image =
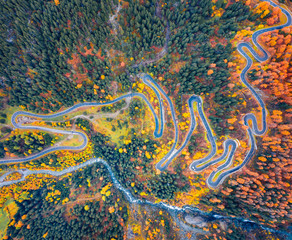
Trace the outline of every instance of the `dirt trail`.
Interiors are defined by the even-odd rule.
[[[119,27],[119,25],[116,19],[121,9],[121,7],[120,2],[116,8],[115,13],[115,14],[111,16],[110,15],[109,21],[112,26],[113,26],[114,33],[116,36],[118,32],[117,30]],[[114,7],[113,1],[112,4]]]
[[[92,115],[83,115],[83,114],[75,116],[76,117],[70,118],[73,119],[82,118],[86,119],[91,122],[95,121],[96,119],[103,118],[111,118],[115,119],[121,112],[121,111],[126,110],[129,106],[131,101],[131,97],[127,97],[129,98],[125,98],[126,106],[117,111],[113,113],[99,113]],[[89,118],[92,117],[94,118]]]

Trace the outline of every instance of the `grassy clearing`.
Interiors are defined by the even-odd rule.
[[[72,112],[63,116],[61,116],[53,118],[46,119],[45,121],[65,121],[66,119],[70,119],[76,116],[81,115],[93,115],[97,113],[100,109],[102,107],[98,106],[94,106],[96,107],[83,107]]]
[[[9,198],[5,203],[1,209],[0,207],[0,237],[2,240],[4,236],[5,236],[8,224],[15,214],[17,213],[18,209],[17,205],[16,204],[13,199]],[[21,199],[25,199],[27,198],[27,194],[24,196],[19,196],[23,198]]]
[[[22,108],[18,107],[8,107],[0,112],[2,113],[0,114],[5,114],[8,116],[5,118],[1,116],[1,119],[5,119],[5,123],[0,123],[0,129],[5,128],[8,126],[13,127],[13,125],[11,123],[11,117],[15,111],[23,110]],[[0,138],[4,137],[4,136],[8,135],[8,132],[5,131],[5,132],[0,131]]]
[[[122,138],[125,136],[127,136],[129,132],[129,128],[126,128],[124,125],[121,129],[119,128],[116,120],[114,120],[110,122],[103,118],[99,119],[97,119],[94,124],[94,129],[98,132],[110,137],[112,142],[116,143],[118,146],[122,144],[123,142]],[[116,130],[114,132],[113,130],[113,126],[114,126]]]
[[[11,117],[16,111],[22,111],[24,110],[20,107],[8,107],[6,108],[1,112],[4,113],[7,115],[6,121],[7,119],[7,123],[5,124],[10,125],[12,126],[11,121],[10,123]]]
[[[62,142],[60,146],[72,146],[74,147],[79,146],[83,143],[83,139],[78,135],[73,135],[72,138],[68,139],[69,138],[64,138],[66,139]]]
[[[4,235],[5,235],[8,224],[10,220],[9,217],[8,213],[1,208],[0,211],[0,237],[2,240]]]

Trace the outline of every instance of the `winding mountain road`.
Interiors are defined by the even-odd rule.
[[[211,150],[207,156],[201,159],[194,161],[190,166],[191,171],[201,171],[214,164],[216,164],[226,159],[225,163],[217,167],[217,169],[211,173],[207,180],[208,187],[217,188],[229,175],[239,170],[251,160],[256,150],[256,145],[255,136],[262,136],[267,130],[267,125],[266,121],[267,113],[264,102],[246,79],[246,74],[252,65],[253,61],[243,49],[247,49],[257,61],[262,62],[268,59],[268,54],[257,41],[258,36],[266,32],[284,28],[291,25],[291,16],[288,11],[268,0],[272,6],[280,8],[287,18],[287,22],[282,25],[259,30],[253,34],[252,39],[255,46],[261,51],[261,56],[247,43],[240,43],[237,48],[238,52],[246,59],[247,63],[240,76],[242,82],[246,85],[260,105],[262,112],[261,130],[259,128],[255,114],[249,113],[244,116],[244,123],[247,127],[247,133],[249,137],[250,147],[243,162],[235,167],[228,169],[232,164],[233,157],[238,146],[237,140],[228,139],[223,143],[224,151],[221,156],[213,160],[212,159],[217,153],[216,137],[213,135],[212,130],[205,116],[203,109],[203,102],[200,96],[193,95],[188,100],[188,105],[191,116],[191,121],[188,133],[180,147],[177,148],[178,136],[178,130],[175,110],[172,102],[163,89],[147,74],[141,75],[142,81],[153,90],[159,100],[160,110],[160,121],[152,106],[144,94],[138,93],[133,93],[127,94],[107,103],[102,103],[90,102],[77,104],[72,107],[58,113],[47,115],[36,114],[23,111],[15,112],[12,116],[11,122],[15,128],[40,130],[64,134],[75,134],[80,135],[83,139],[82,145],[77,147],[54,147],[44,150],[39,153],[24,158],[4,160],[0,160],[0,164],[4,164],[28,161],[41,157],[49,153],[60,150],[81,150],[87,146],[88,140],[87,135],[79,131],[68,131],[42,127],[38,126],[24,126],[17,123],[17,117],[23,115],[45,119],[49,119],[67,114],[78,108],[86,106],[103,106],[115,103],[123,99],[128,98],[138,97],[143,99],[152,113],[155,123],[155,129],[153,135],[157,138],[162,137],[165,123],[163,100],[162,95],[166,100],[170,108],[175,130],[174,142],[170,151],[157,163],[156,168],[162,171],[165,170],[175,157],[186,147],[197,124],[194,114],[194,103],[197,104],[198,113],[201,120],[207,133],[207,138],[211,145]],[[272,232],[276,231],[255,223],[246,219],[220,216],[213,213],[206,213],[196,208],[185,206],[182,208],[163,203],[153,203],[147,200],[136,199],[129,190],[123,187],[116,178],[109,164],[104,160],[97,158],[92,158],[85,162],[76,166],[70,167],[61,171],[20,169],[6,173],[0,177],[0,187],[11,185],[25,180],[27,176],[34,174],[46,174],[56,176],[67,174],[96,163],[103,164],[107,169],[116,188],[122,192],[131,204],[149,205],[155,207],[167,210],[181,226],[186,225],[177,217],[179,213],[193,212],[202,216],[211,217],[215,219],[226,219],[239,222],[243,224],[250,224]],[[17,180],[5,181],[5,178],[11,174],[17,172],[21,174],[21,178]],[[285,232],[280,232],[283,234],[291,236]],[[204,232],[198,228],[197,232]]]
[[[24,111],[15,112],[12,116],[11,121],[15,128],[47,131],[55,133],[66,134],[73,134],[81,136],[83,140],[82,145],[75,147],[64,146],[52,147],[30,156],[18,159],[0,160],[0,164],[4,164],[28,161],[38,158],[55,151],[64,150],[82,150],[88,145],[88,138],[86,134],[80,131],[72,131],[60,130],[38,126],[24,126],[17,123],[17,117],[23,115],[45,119],[53,118],[67,114],[81,107],[88,106],[103,106],[113,104],[123,99],[128,98],[138,97],[143,99],[152,113],[155,124],[155,129],[153,134],[155,138],[160,138],[163,134],[165,122],[163,99],[161,95],[165,98],[170,108],[175,130],[174,142],[169,152],[157,163],[156,168],[162,171],[165,170],[175,157],[186,147],[197,124],[194,114],[194,103],[197,104],[198,113],[207,133],[207,139],[211,145],[211,150],[207,156],[201,159],[194,161],[190,166],[191,171],[202,171],[211,165],[216,164],[226,159],[225,163],[217,167],[217,169],[211,173],[207,180],[208,187],[217,188],[227,176],[239,170],[250,161],[256,150],[256,145],[255,136],[263,135],[267,129],[266,117],[267,113],[264,102],[246,79],[246,74],[252,65],[253,61],[244,49],[248,50],[256,60],[262,62],[268,59],[268,54],[258,42],[257,39],[263,33],[286,27],[291,25],[291,16],[288,11],[269,0],[268,1],[273,7],[279,7],[286,16],[287,20],[285,24],[256,31],[252,36],[253,43],[261,52],[261,56],[256,52],[249,43],[240,43],[237,48],[238,52],[246,59],[247,63],[240,76],[241,81],[246,85],[258,102],[262,110],[262,128],[260,129],[255,115],[251,113],[244,115],[244,124],[248,127],[247,132],[250,144],[250,149],[246,155],[244,161],[240,164],[230,169],[228,169],[232,164],[233,157],[238,146],[237,140],[227,139],[224,143],[224,152],[219,158],[212,160],[217,152],[216,138],[213,134],[212,130],[205,116],[203,108],[203,99],[199,96],[193,95],[188,100],[188,105],[191,116],[191,121],[188,133],[180,147],[176,147],[179,135],[174,105],[171,100],[162,88],[153,79],[149,74],[141,74],[140,76],[144,83],[154,91],[159,101],[160,109],[160,121],[151,104],[143,93],[131,93],[127,94],[105,103],[87,102],[77,104],[63,111],[54,114],[46,115],[36,114]],[[37,170],[35,171],[22,169],[16,171],[22,174],[22,178],[20,180],[4,182],[4,178],[13,172],[6,173],[5,176],[0,177],[0,187],[22,181],[30,174],[42,173],[57,176],[74,171],[80,168],[97,161],[90,159],[86,162],[77,166],[71,167],[59,172],[44,170]],[[103,163],[105,160],[98,160]]]
[[[291,25],[292,21],[291,14],[287,10],[276,4],[270,0],[266,0],[274,7],[279,7],[285,15],[287,19],[285,24],[277,26],[267,28],[259,30],[253,33],[252,40],[255,46],[261,51],[261,56],[256,52],[249,43],[240,43],[237,47],[237,51],[246,59],[247,63],[240,75],[240,78],[243,84],[245,84],[255,98],[258,102],[261,108],[262,114],[262,127],[260,131],[256,117],[253,113],[249,113],[244,116],[244,125],[248,127],[247,132],[249,137],[250,145],[250,149],[246,155],[243,162],[235,167],[224,172],[219,175],[215,181],[213,181],[214,177],[223,170],[227,168],[231,165],[230,159],[231,155],[229,155],[228,159],[225,164],[220,166],[214,171],[210,174],[207,180],[208,186],[214,188],[224,181],[225,178],[239,170],[249,162],[254,155],[257,147],[256,145],[255,136],[261,136],[265,134],[267,130],[267,111],[264,102],[255,90],[246,79],[247,72],[252,67],[253,61],[244,49],[245,47],[257,61],[262,62],[268,60],[269,56],[268,52],[258,43],[258,37],[262,34],[274,30],[278,30]],[[218,159],[213,161],[213,165],[214,164],[222,160]],[[250,127],[249,121],[253,124]],[[224,148],[224,152],[227,150]]]
[[[159,121],[157,116],[151,104],[143,93],[130,93],[117,98],[114,100],[104,103],[89,102],[81,103],[75,105],[63,111],[54,114],[46,115],[32,113],[24,111],[18,111],[13,114],[11,118],[12,125],[16,128],[21,129],[35,130],[46,131],[54,133],[63,134],[69,134],[78,135],[82,137],[83,141],[82,145],[74,147],[66,146],[61,146],[49,148],[42,151],[36,154],[31,155],[26,157],[16,159],[0,160],[0,164],[5,164],[21,162],[29,161],[35,159],[39,158],[49,153],[62,150],[82,150],[87,146],[88,142],[88,138],[86,134],[80,131],[75,131],[61,130],[50,128],[38,126],[24,126],[16,122],[17,116],[23,115],[31,117],[35,117],[43,119],[49,119],[65,115],[81,107],[88,106],[88,107],[93,106],[104,106],[108,105],[113,104],[121,100],[126,98],[130,98],[139,97],[143,99],[151,111],[155,121],[155,125],[154,136],[156,138],[161,136],[163,131],[163,125],[159,124],[163,122],[163,118]]]

